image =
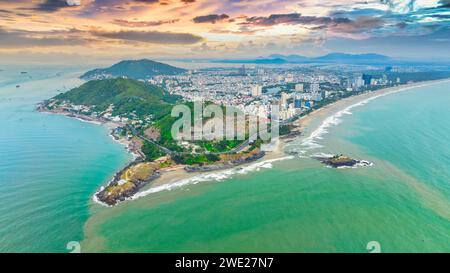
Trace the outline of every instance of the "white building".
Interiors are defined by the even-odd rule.
[[[311,84],[310,91],[314,93],[314,92],[318,92],[320,89],[319,83],[315,82],[314,82],[312,83]]]
[[[292,97],[291,94],[283,92],[281,94],[280,106],[283,108],[286,108],[287,107],[287,103],[290,98]]]
[[[302,92],[304,91],[304,87],[302,83],[299,83],[295,85],[295,91]]]
[[[363,85],[364,87],[364,79],[363,81],[362,77],[359,77],[354,79],[354,83],[353,84],[356,89],[358,89],[362,87]]]
[[[262,92],[262,86],[258,85],[256,85],[252,87],[252,95],[253,97],[257,97],[261,96]]]

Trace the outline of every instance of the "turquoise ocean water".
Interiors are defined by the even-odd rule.
[[[331,169],[308,157],[298,157],[275,162],[260,163],[251,170],[230,173],[199,183],[150,194],[136,200],[124,203],[114,208],[104,208],[92,202],[91,195],[119,169],[130,160],[123,147],[112,141],[105,128],[65,117],[34,112],[34,104],[82,82],[76,79],[78,69],[64,68],[28,69],[31,80],[18,73],[25,68],[13,68],[0,72],[0,238],[0,251],[65,252],[68,241],[82,241],[82,251],[137,251],[141,252],[214,251],[230,251],[367,252],[367,242],[377,241],[384,252],[450,252],[450,107],[450,86],[448,82],[414,89],[376,99],[333,121],[337,124],[327,128],[328,133],[314,141],[322,147],[306,151],[306,155],[317,153],[343,153],[373,162],[373,167],[351,169]],[[299,140],[289,144],[293,148],[306,149]],[[216,181],[226,176],[230,178]]]
[[[327,128],[328,133],[314,140],[316,146],[299,145],[305,141],[290,142],[290,148],[318,148],[307,150],[305,157],[297,158],[261,165],[253,172],[232,174],[231,178],[219,181],[205,182],[150,194],[134,201],[125,203],[112,209],[105,209],[94,206],[96,212],[86,225],[83,246],[84,251],[197,252],[268,252],[272,251],[289,252],[368,252],[367,245],[373,241],[379,243],[382,252],[450,252],[450,122],[450,84],[446,82],[426,87],[420,87],[372,100],[365,105],[351,109],[339,118],[331,119],[332,126]],[[374,163],[372,167],[352,169],[329,169],[308,156],[316,153],[342,153]]]
[[[5,71],[0,72],[0,244],[0,252],[66,252],[66,244],[70,241],[80,241],[83,237],[82,228],[89,215],[88,204],[92,195],[99,186],[129,159],[122,146],[114,142],[103,127],[60,116],[35,112],[35,104],[73,86],[79,85],[81,81],[76,78],[76,69],[60,67],[45,68],[39,67],[2,67]],[[27,71],[26,76],[19,71]],[[21,87],[15,88],[18,83]]]

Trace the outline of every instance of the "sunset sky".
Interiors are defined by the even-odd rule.
[[[85,60],[98,61],[145,57],[160,58],[240,58],[265,56],[276,53],[314,56],[332,52],[363,53],[371,52],[385,54],[393,57],[423,59],[450,59],[450,0],[324,0],[320,1],[304,0],[229,0],[215,1],[193,0],[0,0],[0,58],[6,61],[43,60],[55,60],[76,61]]]

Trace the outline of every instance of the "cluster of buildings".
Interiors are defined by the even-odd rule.
[[[242,66],[238,68],[221,68],[189,71],[189,73],[178,75],[156,76],[146,81],[164,88],[174,95],[179,95],[186,101],[193,101],[212,102],[216,104],[234,106],[247,115],[257,116],[265,118],[270,117],[276,106],[280,120],[288,120],[308,111],[325,100],[336,99],[344,96],[349,92],[356,92],[374,89],[401,83],[399,78],[389,78],[386,74],[376,75],[342,69],[329,70],[323,69],[313,69],[309,67],[290,69],[259,67],[249,68]],[[118,116],[113,115],[114,105],[110,105],[104,112],[96,112],[94,107],[82,105],[74,105],[68,102],[55,100],[48,103],[49,108],[57,108],[61,111],[86,115],[97,119],[130,125],[138,129],[152,123],[153,116],[139,117],[133,112]]]
[[[268,117],[273,109],[273,105],[278,105],[280,119],[289,119],[313,107],[318,103],[327,98],[338,95],[342,92],[357,91],[363,89],[368,89],[372,86],[384,86],[393,83],[388,81],[386,76],[379,78],[360,73],[355,75],[336,71],[306,68],[302,69],[291,69],[251,67],[242,66],[237,68],[208,69],[196,71],[191,71],[187,74],[171,76],[157,76],[150,80],[151,83],[164,87],[172,94],[181,96],[188,101],[209,101],[221,105],[231,105],[237,107],[247,114]]]
[[[65,100],[61,101],[56,99],[51,99],[47,102],[46,107],[47,109],[56,112],[66,113],[82,119],[91,118],[96,121],[107,122],[112,122],[117,124],[120,126],[131,125],[137,129],[145,127],[153,122],[153,116],[149,115],[143,118],[138,117],[134,112],[127,113],[126,115],[113,115],[114,105],[109,105],[106,110],[102,111],[95,111],[95,106],[81,105],[77,105]]]
[[[398,77],[394,79],[396,80],[388,80],[388,78],[386,74],[384,74],[380,77],[374,77],[374,76],[370,74],[366,74],[362,73],[364,74],[358,75],[356,76],[351,79],[348,79],[346,84],[347,88],[347,91],[360,90],[361,88],[368,87],[384,86],[396,84],[400,84],[400,78]]]

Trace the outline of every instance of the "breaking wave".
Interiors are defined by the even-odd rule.
[[[202,182],[211,181],[222,181],[231,177],[236,174],[246,174],[250,172],[259,171],[262,169],[269,169],[273,167],[272,163],[278,161],[286,160],[294,158],[291,156],[279,157],[281,158],[272,159],[254,163],[247,166],[241,167],[237,167],[230,169],[212,173],[207,173],[184,179],[175,182],[154,187],[136,194],[130,199],[134,200],[146,196],[150,194],[163,191],[176,189],[188,185],[194,185]]]

